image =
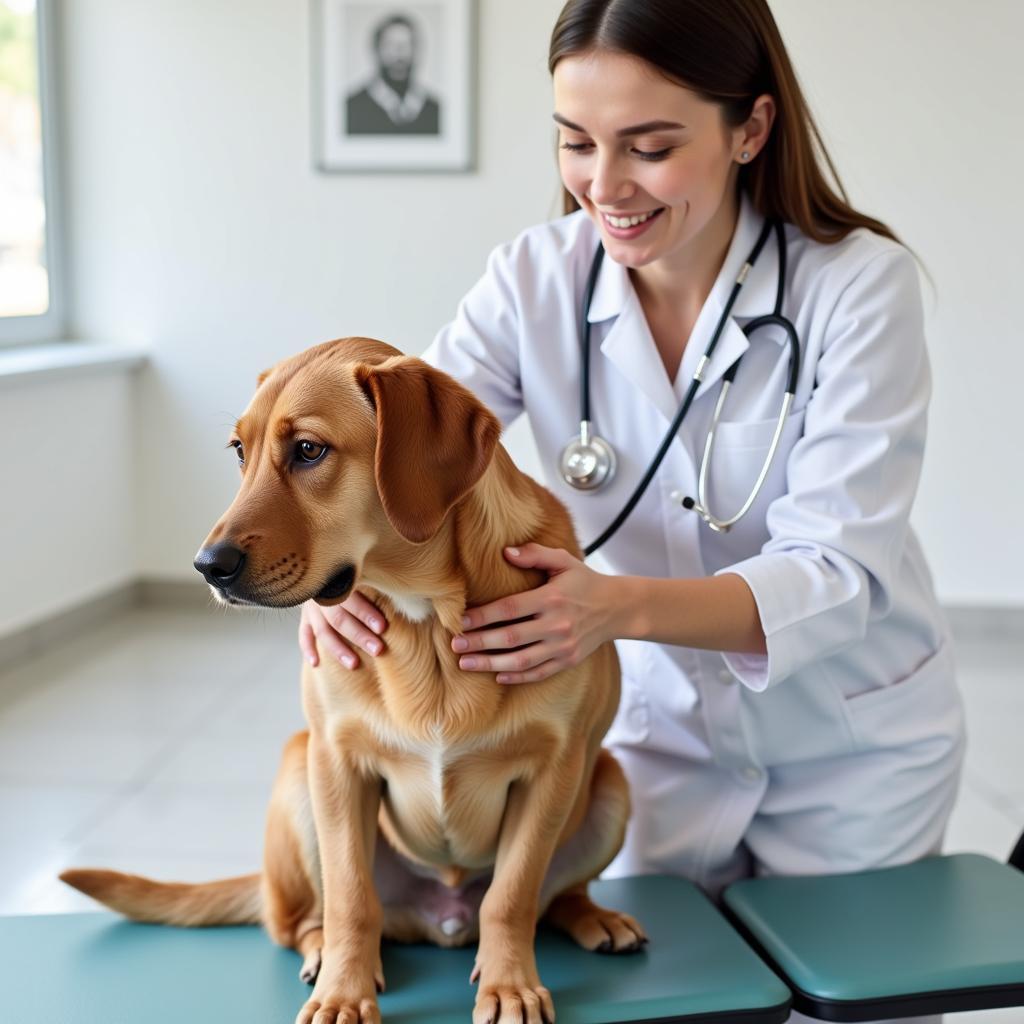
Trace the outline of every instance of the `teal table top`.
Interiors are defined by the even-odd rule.
[[[978,995],[977,1007],[1024,1004],[1024,874],[981,854],[959,854],[926,859],[909,865],[847,875],[746,880],[727,888],[724,902],[787,977],[799,996],[806,993],[826,1002],[849,1003],[890,998],[909,999],[916,994],[968,992]],[[983,999],[982,992],[1001,987],[1008,995],[1004,1000]],[[970,1001],[943,1005],[946,1010],[970,1008]]]
[[[299,956],[277,948],[260,928],[183,929],[130,923],[108,913],[0,917],[0,1020],[7,1024],[152,1024],[290,1024],[310,991],[298,978]],[[789,992],[694,885],[681,879],[651,876],[594,883],[591,892],[596,901],[636,915],[652,940],[643,953],[615,956],[585,952],[562,935],[541,928],[536,944],[541,978],[552,992],[559,1024],[609,1024],[613,1022],[667,1021],[778,1024],[788,1016]],[[476,990],[468,982],[475,950],[385,944],[382,954],[388,990],[379,997],[383,1020],[392,1024],[468,1024]]]

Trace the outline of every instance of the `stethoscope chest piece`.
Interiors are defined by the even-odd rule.
[[[584,491],[599,489],[615,475],[616,461],[614,452],[610,445],[600,437],[591,433],[589,422],[583,420],[579,437],[574,437],[563,449],[560,459],[560,470],[563,480],[573,488]]]

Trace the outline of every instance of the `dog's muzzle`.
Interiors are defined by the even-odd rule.
[[[246,553],[228,543],[220,542],[201,549],[194,560],[194,566],[204,577],[210,585],[222,591],[227,591],[232,584],[238,581],[244,570],[246,562]]]

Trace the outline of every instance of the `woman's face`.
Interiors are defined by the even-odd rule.
[[[669,266],[717,215],[734,217],[731,204],[738,166],[736,159],[744,144],[744,131],[726,127],[719,106],[674,83],[640,59],[612,51],[598,50],[561,59],[554,69],[554,117],[559,127],[559,166],[563,183],[598,226],[607,252],[617,262],[635,269],[666,259]]]

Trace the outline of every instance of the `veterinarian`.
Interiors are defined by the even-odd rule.
[[[567,216],[527,230],[492,253],[485,271],[423,358],[462,381],[507,424],[526,410],[552,490],[570,508],[582,543],[599,538],[634,498],[635,504],[588,565],[567,552],[529,544],[504,552],[511,564],[547,571],[546,585],[467,612],[466,632],[452,641],[453,653],[486,684],[536,685],[612,638],[624,668],[621,708],[607,739],[630,779],[634,809],[624,848],[606,875],[674,872],[715,892],[742,875],[847,872],[907,862],[938,851],[957,790],[964,738],[949,637],[922,550],[909,522],[924,450],[930,383],[916,261],[888,226],[852,208],[838,183],[765,0],[569,0],[554,29],[549,53]],[[334,656],[350,666],[384,648],[381,613],[357,592],[338,608],[304,607],[299,639],[307,657]],[[753,321],[774,311],[791,321],[798,346],[777,322],[746,334]],[[645,491],[635,496],[668,431],[666,450]],[[720,410],[723,374],[743,356]],[[590,370],[586,395],[580,392],[584,350]],[[583,450],[595,435],[607,451]],[[715,528],[747,505],[729,529]],[[671,427],[692,388],[681,424]]]

